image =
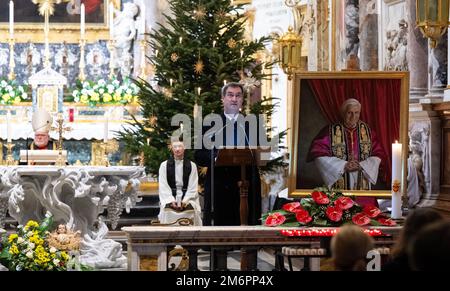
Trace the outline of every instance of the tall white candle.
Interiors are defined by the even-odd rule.
[[[9,35],[11,39],[14,37],[14,3],[15,2],[11,1],[9,3]]]
[[[80,27],[81,39],[85,39],[85,7],[84,3],[81,4],[80,13]]]
[[[11,143],[11,123],[10,118],[11,120],[11,114],[9,110],[7,112],[7,143]]]
[[[112,2],[110,2],[109,5],[109,15],[110,35],[110,39],[113,40],[114,30],[114,22],[113,24],[114,18],[114,6]]]
[[[402,217],[402,213],[401,209],[402,203],[401,195],[402,191],[401,187],[402,187],[401,179],[402,175],[402,161],[401,157],[402,153],[402,145],[396,141],[392,146],[392,203],[391,218],[398,219]]]
[[[108,130],[109,116],[109,112],[107,112],[105,113],[104,128],[104,137],[103,139],[105,143],[107,142],[108,138],[108,134],[109,128]]]
[[[140,33],[142,34],[146,33],[146,16],[145,5],[142,1],[142,3],[140,7],[141,18],[140,27]]]

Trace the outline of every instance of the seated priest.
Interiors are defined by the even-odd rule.
[[[53,121],[52,116],[44,109],[40,108],[35,111],[32,118],[32,125],[34,132],[34,136],[35,134],[34,140],[31,144],[29,149],[34,150],[56,150],[56,143],[50,140],[49,134]]]
[[[158,217],[161,223],[168,224],[174,223],[181,218],[188,218],[192,220],[193,225],[202,226],[201,210],[198,193],[198,174],[196,164],[184,157],[185,147],[182,141],[176,139],[171,141],[170,149],[171,147],[172,156],[167,160],[161,163],[159,170],[159,188],[160,212]]]

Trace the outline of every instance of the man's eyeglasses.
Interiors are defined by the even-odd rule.
[[[235,94],[231,93],[227,93],[226,96],[227,97],[231,98],[234,97],[241,98],[243,95],[240,93]]]

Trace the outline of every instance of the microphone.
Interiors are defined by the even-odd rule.
[[[252,156],[253,163],[256,165],[256,159],[254,155],[252,148],[251,150],[251,145],[248,137],[244,127],[241,122],[240,124],[239,122],[238,126],[243,132],[245,137],[246,143],[247,141],[247,145],[249,148],[250,152]]]

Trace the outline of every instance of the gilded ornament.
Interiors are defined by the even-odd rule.
[[[206,10],[204,6],[202,5],[198,5],[196,9],[195,11],[194,9],[194,14],[193,18],[198,21],[201,21],[206,15]]]
[[[204,65],[203,61],[199,59],[194,66],[194,69],[195,73],[199,75],[202,74],[202,73],[204,69]]]
[[[172,62],[176,62],[179,58],[178,54],[176,53],[172,53],[171,56],[171,60]]]
[[[237,44],[237,42],[232,38],[228,40],[227,45],[229,48],[235,48]]]

